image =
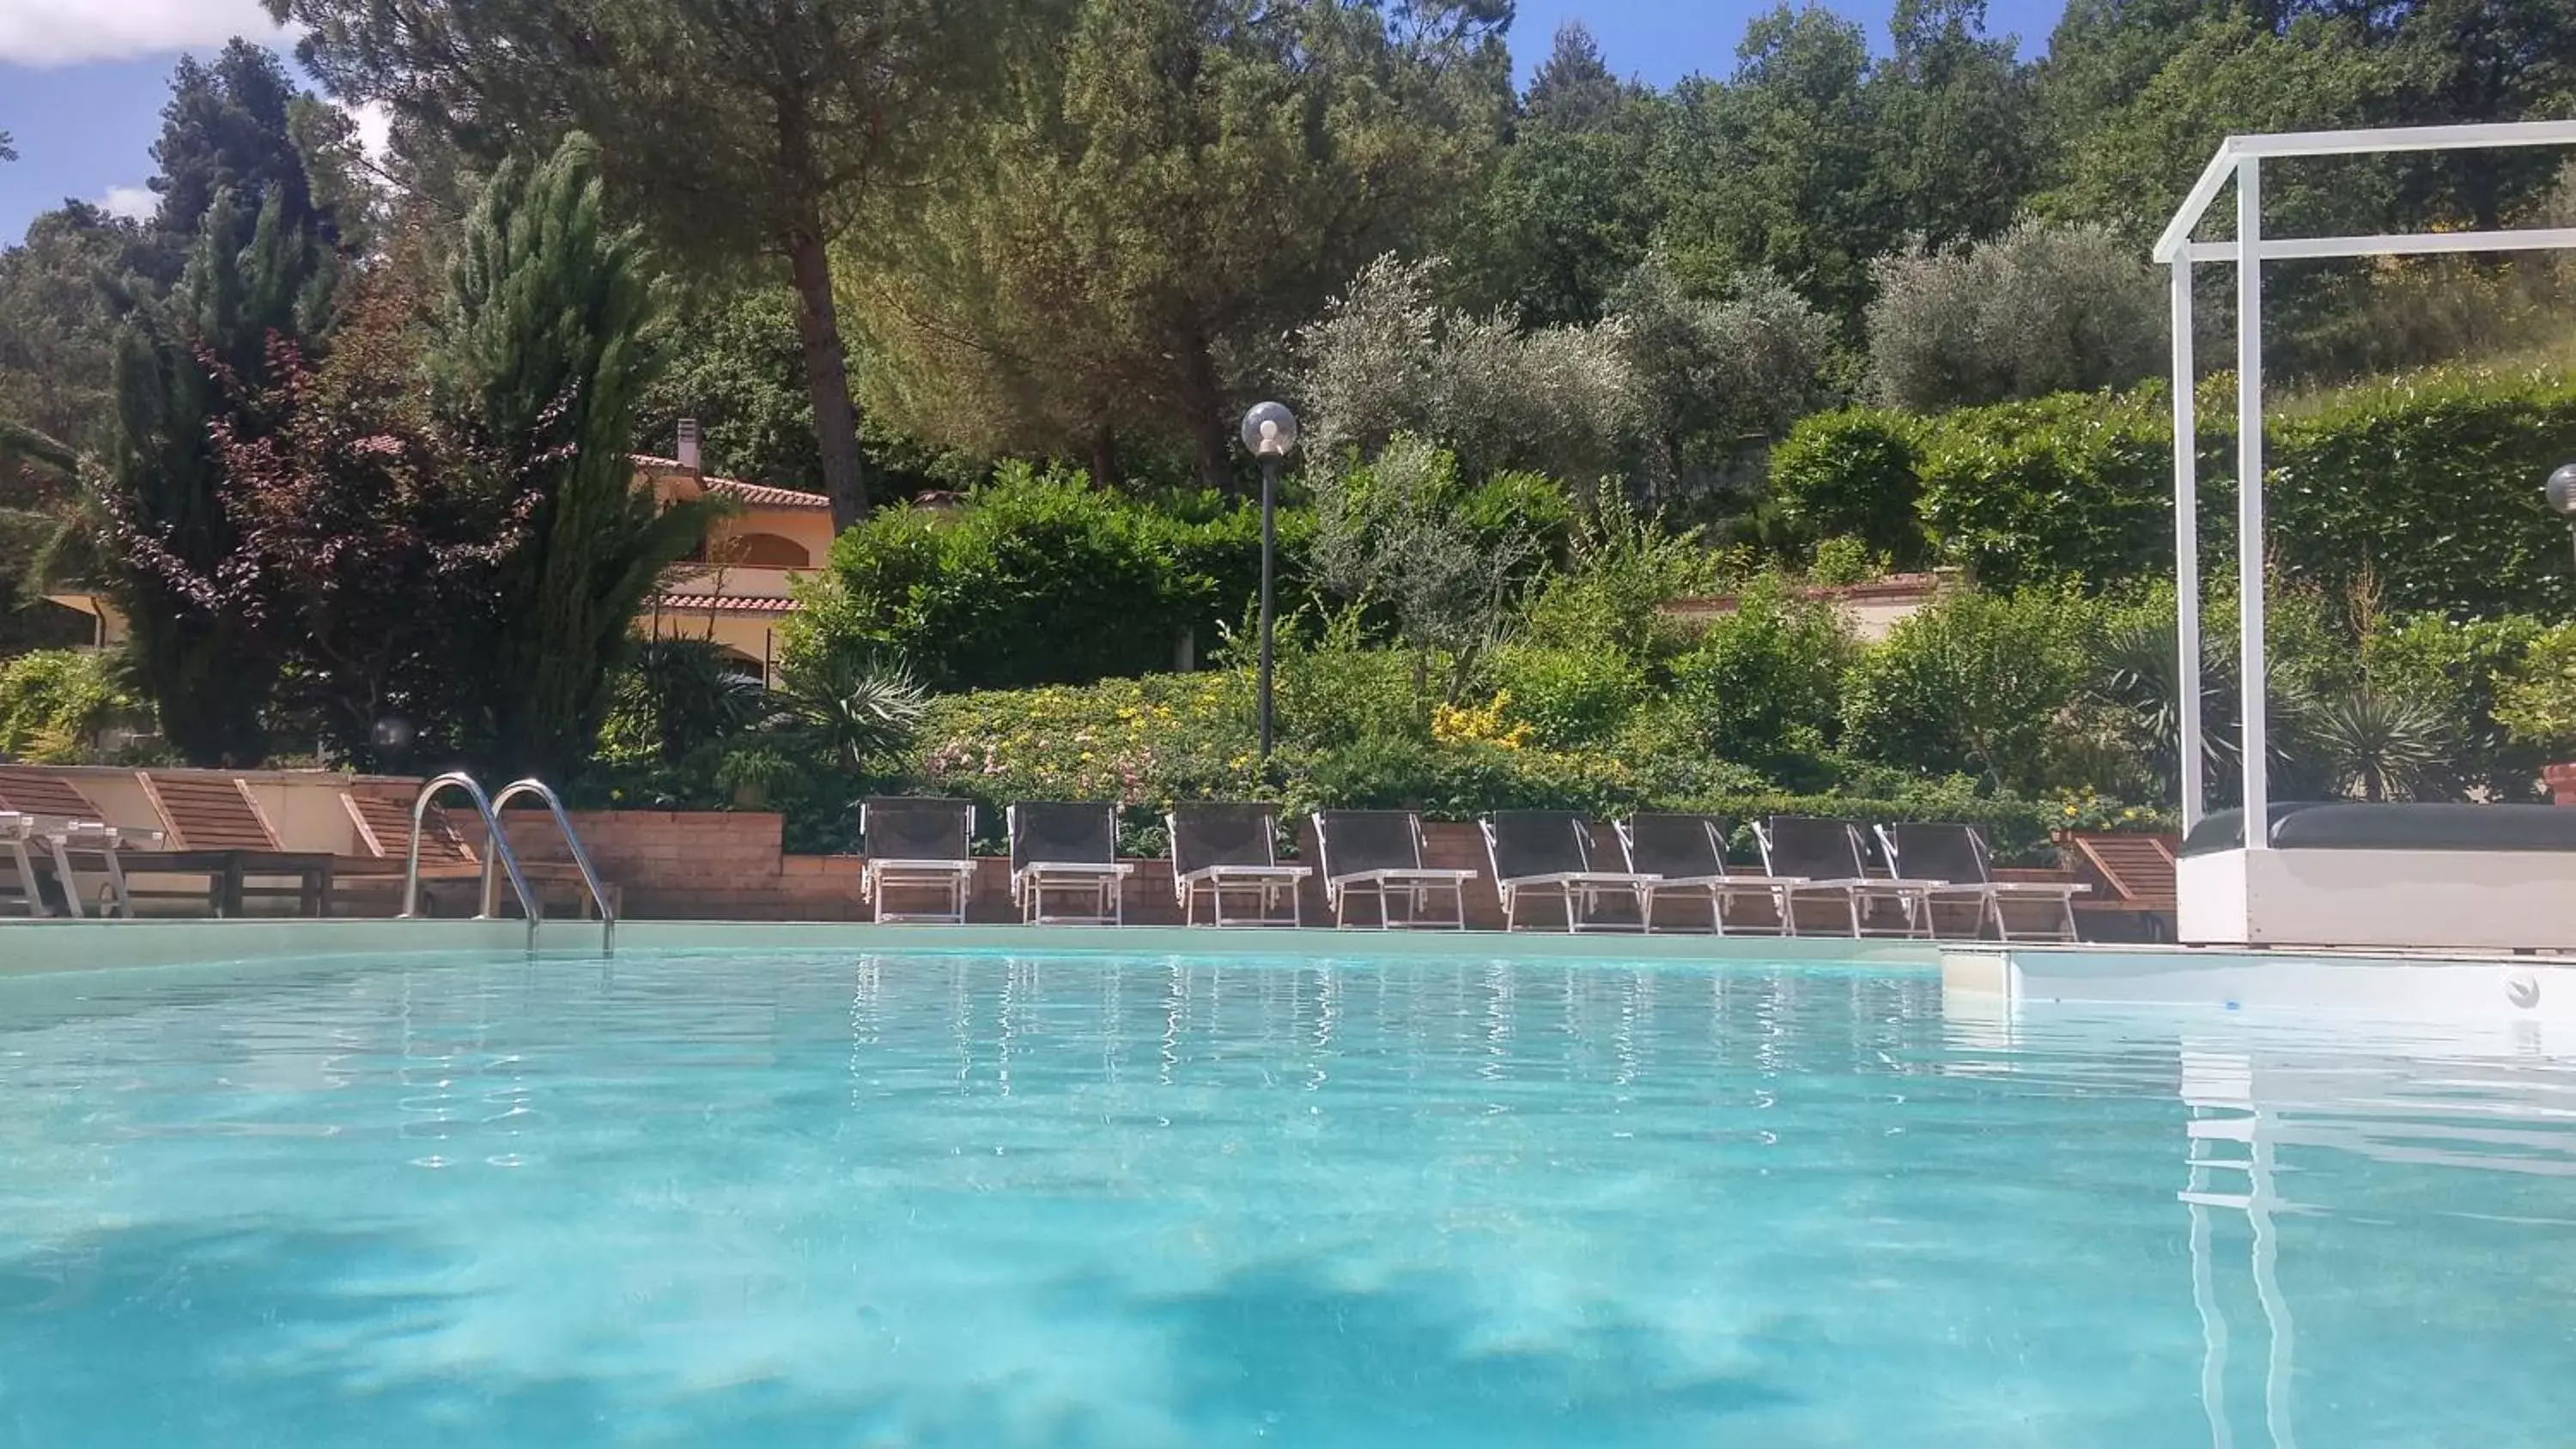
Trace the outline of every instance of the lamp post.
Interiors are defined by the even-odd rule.
[[[2544,496],[2551,510],[2569,522],[2572,530],[2576,530],[2576,463],[2570,463],[2560,467],[2551,474],[2544,485]]]
[[[1273,672],[1275,504],[1278,477],[1285,460],[1293,453],[1299,437],[1297,418],[1284,404],[1266,401],[1253,408],[1244,419],[1240,436],[1262,467],[1262,532],[1258,683],[1258,741],[1261,760],[1268,761],[1274,740]]]

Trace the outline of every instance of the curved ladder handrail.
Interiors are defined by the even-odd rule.
[[[604,887],[557,794],[543,782],[532,777],[513,782],[491,800],[495,819],[514,800],[526,795],[540,800],[549,810],[566,843],[603,924],[603,956],[613,955],[616,914],[604,891]],[[484,881],[487,912],[495,883],[488,861]]]
[[[528,921],[528,949],[533,952],[542,910],[503,831],[491,800],[472,775],[460,771],[443,774],[426,783],[415,800],[406,870],[402,919],[417,917],[420,847],[427,811],[441,792],[453,787],[467,792],[486,828],[489,846],[485,863],[478,919],[492,919],[495,899],[493,867],[496,862],[506,868]]]

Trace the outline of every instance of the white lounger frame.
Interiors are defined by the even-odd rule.
[[[1009,888],[1024,925],[1123,925],[1124,886],[1134,869],[1128,862],[1056,862],[1032,860],[1013,869]],[[1051,912],[1045,907],[1050,893],[1060,898],[1071,895],[1087,909]],[[1006,834],[1017,850],[1020,805],[1005,807]],[[1110,825],[1115,840],[1114,814]]]
[[[977,866],[973,860],[941,860],[869,859],[863,867],[861,890],[863,899],[874,907],[874,919],[884,923],[916,923],[965,924]],[[890,895],[896,892],[937,892],[942,903],[938,910],[897,911],[886,904]]]
[[[1473,870],[1412,867],[1325,876],[1327,904],[1333,912],[1336,928],[1346,928],[1349,907],[1355,899],[1372,898],[1378,903],[1379,929],[1442,929],[1465,930],[1464,886],[1479,875]],[[1453,909],[1449,919],[1425,919],[1425,905],[1446,894]],[[1317,839],[1325,870],[1330,868],[1330,846],[1322,814],[1315,816]],[[1417,859],[1423,841],[1418,816],[1411,820]],[[1397,920],[1392,907],[1397,900],[1405,903],[1404,919]]]
[[[1772,904],[1779,924],[1771,928],[1741,928],[1747,935],[1796,936],[1795,916],[1788,897],[1789,889],[1806,884],[1804,879],[1720,874],[1684,877],[1657,877],[1641,891],[1645,933],[1651,934],[1659,930],[1693,933],[1689,928],[1657,927],[1654,907],[1664,896],[1705,896],[1711,907],[1711,924],[1706,934],[1725,936],[1731,931],[1724,908],[1729,901],[1742,898],[1760,898]],[[1624,855],[1634,848],[1629,821],[1613,821]]]
[[[1503,877],[1499,861],[1497,833],[1491,819],[1482,819],[1479,828],[1496,881],[1507,932],[1524,929],[1518,915],[1525,900],[1562,899],[1568,934],[1599,933],[1643,934],[1651,929],[1651,888],[1663,879],[1657,875],[1592,871],[1561,872],[1522,877]],[[1599,904],[1610,899],[1625,899],[1637,910],[1636,922],[1600,920],[1597,915]]]
[[[0,811],[0,847],[15,870],[28,915],[38,918],[54,914],[44,900],[28,846],[41,846],[53,861],[70,917],[85,917],[79,881],[70,859],[74,852],[99,855],[103,863],[102,914],[134,918],[135,910],[118,854],[129,832],[94,821],[63,820]],[[130,832],[147,836],[156,845],[162,836],[157,832]]]
[[[1963,899],[1980,901],[1988,898],[1983,887],[1894,877],[1857,876],[1844,878],[1809,878],[1787,888],[1785,910],[1793,913],[1797,898],[1809,895],[1839,896],[1845,905],[1851,938],[1890,937],[1909,939],[1933,939],[1932,909],[1936,902]],[[1903,926],[1894,930],[1875,928],[1868,924],[1873,914],[1864,908],[1876,902],[1895,902]],[[1767,871],[1770,865],[1772,847],[1767,823],[1755,822],[1752,827],[1763,849]]]
[[[1980,912],[1971,939],[1982,939],[1989,923],[1999,941],[2038,940],[2072,943],[2079,938],[2073,898],[2090,888],[2080,883],[2002,882],[1990,881],[1948,883],[1947,890],[1955,895],[1975,894]],[[2061,907],[2061,925],[2057,931],[2015,937],[2004,905],[2007,900],[2053,900]],[[1887,859],[1901,868],[1902,858],[1890,827],[1880,823],[1871,827]],[[1926,900],[1927,918],[1931,901]]]
[[[1266,865],[1216,865],[1184,873],[1174,870],[1176,902],[1182,909],[1185,925],[1197,926],[1197,905],[1203,896],[1209,901],[1210,924],[1217,927],[1302,927],[1302,883],[1314,873],[1308,866],[1274,864]],[[1239,900],[1248,895],[1253,899],[1254,915],[1228,917],[1225,903],[1230,894]],[[1178,859],[1179,828],[1177,811],[1165,815],[1167,836],[1174,844],[1174,859]],[[1284,920],[1276,913],[1284,897],[1289,914]]]

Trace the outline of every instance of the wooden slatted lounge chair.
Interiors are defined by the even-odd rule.
[[[2173,836],[2131,832],[2071,832],[2060,838],[2077,872],[2096,887],[2090,898],[2078,905],[2080,911],[2131,915],[2147,923],[2150,936],[2170,939],[2176,910],[2176,851],[2180,841]]]
[[[1019,802],[1006,807],[1006,822],[1010,845],[1011,891],[1025,924],[1123,924],[1124,885],[1133,867],[1117,859],[1116,806],[1107,802]],[[1089,911],[1049,912],[1046,902],[1050,892],[1060,899],[1069,894],[1090,907]]]
[[[1796,934],[1787,890],[1805,882],[1731,873],[1725,859],[1725,831],[1719,818],[1703,814],[1639,813],[1615,825],[1629,870],[1658,878],[1645,889],[1646,930],[1673,929],[1657,921],[1656,906],[1667,897],[1704,897],[1710,906],[1709,931],[1722,936],[1732,930],[1766,934]],[[1775,917],[1769,922],[1743,922],[1731,908],[1747,899],[1768,904]]]
[[[1570,811],[1528,810],[1496,812],[1481,819],[1480,828],[1501,899],[1507,931],[1521,929],[1520,906],[1531,899],[1561,898],[1569,934],[1590,931],[1645,931],[1648,919],[1647,889],[1659,878],[1650,874],[1596,870],[1592,864],[1590,835],[1581,821]],[[1635,921],[1602,918],[1602,903],[1622,899],[1635,909]]]
[[[1875,829],[1893,873],[1902,878],[1945,882],[1980,891],[1977,935],[1982,937],[1984,924],[1990,920],[2000,941],[2015,940],[2008,903],[2018,901],[2052,905],[2053,928],[2037,934],[2042,938],[2070,942],[2077,938],[2074,899],[2087,889],[2080,883],[2005,882],[1994,877],[1990,850],[1980,834],[1965,824],[1902,823]],[[2035,933],[2024,930],[2026,940]]]
[[[338,858],[327,852],[286,851],[245,780],[215,773],[141,771],[136,776],[161,821],[172,852],[151,868],[192,873],[213,871],[213,903],[219,916],[243,915],[248,898],[295,898],[300,914],[322,918],[330,914]],[[128,861],[128,874],[143,873],[138,862]],[[295,882],[290,890],[273,884],[282,878]]]
[[[1465,929],[1464,886],[1478,874],[1470,869],[1426,869],[1422,862],[1422,833],[1418,815],[1407,811],[1335,810],[1319,812],[1314,821],[1328,904],[1338,926],[1346,926],[1349,906],[1357,898],[1373,898],[1378,904],[1380,928]],[[1448,919],[1426,918],[1425,907],[1445,896],[1453,909]],[[1403,904],[1403,919],[1397,919],[1393,907]]]
[[[1215,926],[1302,926],[1302,882],[1313,873],[1307,866],[1280,864],[1277,855],[1277,813],[1268,804],[1202,802],[1176,805],[1166,819],[1171,841],[1174,884],[1186,925],[1197,925],[1197,903],[1205,896]],[[1228,917],[1225,907],[1229,896],[1253,903],[1254,915]],[[1284,920],[1277,913],[1283,900],[1289,912]]]
[[[964,924],[976,869],[970,853],[974,805],[963,798],[875,798],[862,802],[860,821],[865,862],[861,881],[862,900],[874,906],[877,921]],[[897,911],[888,909],[888,896],[895,892],[937,892],[943,905],[936,911]]]

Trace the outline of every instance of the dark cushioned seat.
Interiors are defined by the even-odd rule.
[[[2576,808],[2533,805],[2322,802],[2276,804],[2270,807],[2270,843],[2275,849],[2530,852],[2576,852]],[[2184,842],[2180,855],[2188,857],[2240,849],[2244,839],[2242,810],[2227,810],[2206,816]]]

